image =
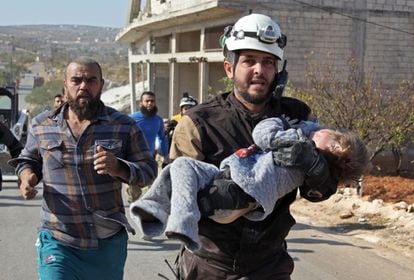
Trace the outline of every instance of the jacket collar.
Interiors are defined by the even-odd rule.
[[[260,112],[254,113],[245,108],[241,102],[236,99],[234,92],[229,92],[226,98],[226,99],[229,103],[233,104],[237,111],[241,113],[253,121],[259,121],[268,117],[272,116],[272,112],[271,99],[268,101],[264,110]]]

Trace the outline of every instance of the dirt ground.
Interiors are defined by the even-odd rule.
[[[364,187],[363,196],[370,200],[377,199],[381,199],[385,202],[397,202],[404,201],[410,204],[414,204],[414,179],[405,178],[401,177],[393,177],[389,176],[381,177],[367,176],[369,177],[364,178]]]
[[[398,254],[402,254],[410,258],[414,258],[414,179],[410,179],[399,177],[379,177],[369,176],[364,179],[363,195],[361,196],[356,194],[356,189],[350,188],[340,188],[337,193],[327,200],[319,203],[312,203],[299,197],[296,202],[291,207],[293,216],[304,218],[312,224],[319,227],[323,227],[328,230],[363,239],[382,247],[390,249]],[[405,204],[400,202],[405,200]]]

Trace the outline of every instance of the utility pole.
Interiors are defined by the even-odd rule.
[[[10,81],[7,83],[11,86],[16,86],[14,85],[14,81],[13,64],[13,54],[15,49],[14,42],[14,36],[12,36],[11,39],[11,45],[10,62]]]

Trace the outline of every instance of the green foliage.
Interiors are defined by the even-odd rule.
[[[13,59],[15,60],[15,64],[18,65],[26,65],[35,61],[36,57],[37,56],[33,53],[28,51],[15,51],[13,55]]]
[[[0,85],[4,86],[8,84],[7,81],[8,81],[6,72],[4,71],[0,71]]]
[[[26,96],[25,101],[33,106],[31,110],[33,116],[43,111],[51,108],[55,95],[62,92],[63,82],[60,80],[51,80],[53,81],[46,82],[43,86],[35,88],[30,94]]]
[[[110,58],[105,58],[107,59],[102,58],[102,61],[105,61],[104,67],[103,69],[104,73],[104,78],[107,80],[116,81],[122,84],[126,84],[129,83],[129,74],[128,61],[127,56],[117,56]],[[140,67],[137,70],[137,74],[139,75],[141,71]],[[138,77],[138,80],[141,80],[143,78]],[[146,67],[144,67],[145,69],[146,71]]]
[[[63,49],[53,49],[52,53],[53,53],[52,57],[50,58],[48,66],[51,68],[61,69],[65,69],[66,65],[67,65],[69,60],[70,60],[70,57],[67,51]]]
[[[11,85],[13,81],[16,81],[21,73],[26,71],[25,65],[29,62],[34,60],[33,54],[27,52],[17,51],[12,52],[14,53],[10,53],[5,52],[0,54],[0,61],[6,62],[4,70],[0,70],[0,85]]]
[[[307,76],[309,84],[307,89],[290,88],[285,93],[297,97],[310,105],[315,116],[321,124],[329,127],[350,129],[357,132],[371,150],[372,154],[371,159],[384,150],[400,149],[413,140],[414,128],[414,81],[402,81],[397,88],[390,90],[385,88],[380,82],[376,81],[374,71],[369,72],[362,80],[355,61],[351,58],[348,63],[349,69],[336,70],[332,65],[322,65],[309,61]]]
[[[42,86],[34,89],[25,99],[33,116],[46,109],[51,108],[54,95],[61,92],[63,85],[64,71],[68,63],[72,58],[73,55],[64,47],[55,45],[51,47],[52,56],[48,59],[43,58],[43,62],[46,70],[50,73],[47,79],[51,79]],[[108,81],[115,81],[122,84],[128,83],[129,75],[128,62],[127,55],[123,55],[115,54],[112,56],[97,54],[96,50],[83,49],[82,55],[94,57],[101,64],[103,71],[104,79]],[[4,85],[11,84],[11,77],[15,80],[23,73],[27,71],[25,65],[33,64],[36,60],[36,55],[28,51],[14,51],[12,63],[6,64],[4,70],[0,70],[0,85]],[[10,53],[0,53],[0,61],[10,61],[11,58]]]
[[[223,89],[218,91],[213,91],[212,87],[210,86],[209,85],[208,92],[208,98],[210,98],[222,93],[230,91],[233,89],[233,80],[230,79],[226,77],[223,77],[217,81],[221,82],[223,85]]]

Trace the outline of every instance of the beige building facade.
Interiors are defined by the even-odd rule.
[[[136,111],[135,98],[143,91],[134,85],[139,82],[137,72],[147,73],[143,79],[143,85],[156,93],[159,112],[163,117],[169,117],[179,111],[179,102],[183,92],[188,92],[200,101],[206,100],[210,94],[224,89],[224,85],[221,80],[225,75],[223,68],[223,55],[218,42],[225,26],[232,24],[241,16],[251,12],[267,14],[277,22],[288,39],[285,54],[288,64],[290,82],[296,86],[306,86],[306,68],[307,58],[312,55],[316,60],[332,63],[339,69],[346,69],[348,60],[352,57],[356,59],[360,76],[374,69],[379,80],[386,85],[394,85],[405,79],[413,79],[414,69],[414,0],[346,0],[342,1],[326,0],[256,0],[148,0],[143,2],[139,0],[129,0],[128,23],[117,36],[117,41],[129,43],[129,60],[131,93],[131,110]]]

